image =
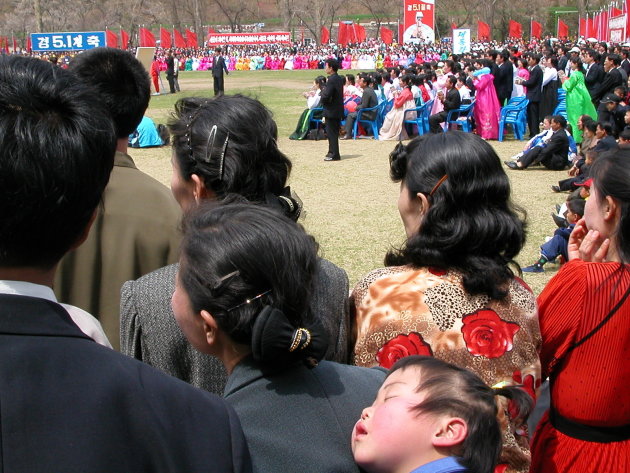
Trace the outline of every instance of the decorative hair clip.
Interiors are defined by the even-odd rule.
[[[435,185],[429,194],[429,196],[432,196],[437,190],[441,185],[443,182],[447,180],[448,176],[446,173],[445,175],[443,175]]]
[[[214,150],[215,142],[218,130],[217,125],[213,125],[208,136],[208,139],[206,147],[206,156],[205,161],[208,163],[211,163]],[[229,132],[226,132],[226,136],[223,144],[221,150],[219,158],[219,178],[220,182],[223,178],[224,170],[224,160],[225,154],[229,140]]]
[[[297,349],[303,350],[310,344],[311,340],[311,334],[309,330],[305,328],[299,328],[295,330],[290,348],[289,347],[289,352],[293,352]]]
[[[271,293],[271,290],[268,290],[255,296],[251,298],[246,299],[245,301],[237,305],[227,309],[227,312],[230,312],[245,305],[250,304],[256,300],[257,300]]]

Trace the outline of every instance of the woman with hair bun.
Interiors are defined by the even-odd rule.
[[[180,265],[172,305],[177,322],[192,345],[198,350],[221,360],[229,375],[224,396],[239,415],[250,451],[255,473],[305,471],[311,473],[360,472],[353,459],[349,440],[355,422],[364,407],[372,402],[384,377],[383,371],[321,361],[326,352],[328,338],[310,304],[318,263],[316,242],[291,220],[265,207],[232,203],[213,208],[206,205],[199,206],[185,221]]]
[[[525,240],[524,223],[519,210],[511,203],[509,181],[493,148],[481,138],[472,134],[455,131],[417,137],[406,146],[399,143],[390,157],[390,173],[393,180],[401,183],[398,206],[408,238],[401,248],[390,251],[384,260],[387,267],[373,271],[357,284],[351,296],[351,319],[354,324],[354,363],[360,366],[382,366],[389,369],[398,359],[415,354],[433,356],[475,372],[490,386],[522,385],[533,398],[540,381],[539,347],[540,339],[534,295],[524,282],[514,276],[511,267]],[[528,441],[521,419],[512,419],[507,415],[507,400],[503,403],[505,417],[502,462],[510,465],[509,471],[527,471],[529,464]]]
[[[173,147],[171,188],[175,198],[184,211],[189,211],[205,201],[221,201],[237,197],[253,204],[265,205],[295,221],[301,215],[302,203],[286,184],[291,168],[291,161],[279,149],[277,143],[277,127],[268,109],[258,100],[239,95],[222,95],[212,99],[191,97],[182,99],[176,103],[174,116],[169,123]],[[203,389],[219,394],[223,393],[226,376],[223,366],[216,358],[199,354],[191,349],[174,320],[170,305],[170,299],[174,289],[177,265],[171,265],[124,284],[121,293],[121,350],[126,354],[146,362],[159,369]],[[329,336],[326,359],[347,362],[347,307],[348,279],[344,271],[326,260],[318,258],[318,279],[311,302]]]

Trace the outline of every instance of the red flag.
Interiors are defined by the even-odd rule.
[[[9,52],[9,45],[8,36],[5,36],[4,41],[5,41],[5,45],[4,48],[6,53],[8,54]]]
[[[107,31],[106,29],[106,41],[107,47],[113,48],[117,48],[118,46],[118,38],[117,34],[112,31],[108,29]]]
[[[542,38],[542,34],[543,28],[541,23],[532,20],[531,25],[531,36],[540,39]]]
[[[490,27],[487,23],[480,21],[478,21],[478,39],[490,39]]]
[[[197,35],[193,32],[188,29],[187,28],[185,32],[186,38],[186,46],[190,48],[194,48],[198,47]]]
[[[213,28],[209,27],[208,30],[208,34],[214,34],[219,33]]]
[[[568,38],[569,34],[569,29],[567,24],[561,20],[558,20],[557,34],[558,38],[562,39],[564,38]]]
[[[521,38],[522,36],[522,27],[521,23],[519,23],[513,20],[509,20],[508,37],[517,38]]]
[[[126,31],[121,28],[120,32],[121,38],[121,48],[123,49],[127,49],[129,41],[129,35]]]
[[[339,22],[338,31],[338,38],[337,42],[343,46],[347,46],[348,42],[348,27],[347,23]]]
[[[321,31],[321,44],[325,44],[329,43],[330,39],[330,31],[324,26],[322,26]]]
[[[610,10],[610,18],[622,15],[623,11],[619,9],[614,7],[611,7]]]
[[[13,49],[14,53],[17,49],[17,38],[16,40],[15,36],[12,36]]]
[[[152,32],[145,28],[141,27],[139,30],[139,42],[141,47],[156,47],[156,41],[154,36]]]
[[[166,49],[171,48],[172,44],[171,35],[169,31],[163,28],[160,28],[160,43],[161,47]]]
[[[586,29],[585,36],[588,38],[595,36],[596,33],[595,28],[594,18],[587,18],[586,23]]]
[[[452,22],[451,24],[451,28],[452,30],[457,29],[457,27],[456,23]]]
[[[389,45],[392,44],[393,40],[393,32],[392,30],[385,27],[381,27],[380,32],[381,39],[384,43]]]
[[[174,29],[174,43],[176,48],[186,48],[186,42],[182,34],[178,30]]]
[[[404,23],[399,23],[398,26],[398,43],[403,43],[404,27]]]
[[[350,43],[357,43],[358,41],[358,37],[357,33],[356,24],[353,23],[348,26],[348,39]]]
[[[31,52],[32,48],[32,46],[30,34],[27,34],[26,43],[26,50],[29,52]]]
[[[365,27],[359,24],[357,24],[355,29],[357,42],[364,42],[366,39],[366,34]]]
[[[578,35],[579,36],[584,36],[586,33],[586,26],[587,20],[584,18],[579,18]]]

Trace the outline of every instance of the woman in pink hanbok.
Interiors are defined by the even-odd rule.
[[[500,115],[500,108],[494,85],[494,76],[490,73],[490,69],[487,64],[487,59],[481,64],[475,64],[485,66],[473,73],[475,89],[475,98],[474,115],[477,134],[486,140],[498,138],[498,126]]]
[[[352,63],[351,64],[352,58],[353,57],[349,54],[346,54],[343,59],[342,64],[342,69],[351,69]]]
[[[230,72],[235,70],[237,59],[234,55],[229,58],[229,62],[228,69]],[[212,67],[211,63],[210,66],[211,67]]]

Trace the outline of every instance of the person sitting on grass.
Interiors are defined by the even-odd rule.
[[[543,130],[538,134],[532,138],[528,141],[523,149],[523,151],[509,158],[515,161],[521,158],[524,154],[530,150],[535,147],[544,147],[547,143],[553,134],[553,130],[551,130],[551,120],[552,116],[548,115],[543,119],[542,126]]]
[[[569,152],[569,139],[565,130],[567,123],[565,118],[560,115],[554,115],[551,119],[551,127],[553,134],[544,148],[538,147],[531,149],[516,161],[505,161],[506,166],[514,170],[523,170],[533,164],[542,163],[547,169],[554,170],[561,170],[567,167],[568,163],[567,157]]]
[[[492,473],[497,465],[501,448],[501,435],[494,396],[506,396],[513,400],[514,410],[525,416],[532,403],[528,396],[518,388],[510,387],[494,390],[486,385],[477,375],[467,370],[432,357],[415,355],[400,359],[392,368],[380,389],[373,404],[363,410],[360,420],[355,425],[352,436],[352,448],[355,460],[359,466],[369,473],[448,473],[461,472]]]
[[[554,236],[540,246],[541,252],[539,260],[534,264],[526,267],[522,269],[523,272],[538,273],[544,272],[543,266],[548,262],[553,262],[558,256],[562,257],[561,262],[566,262],[568,259],[568,240],[570,235],[578,220],[582,218],[584,211],[585,199],[578,197],[566,201],[567,209],[565,218],[568,224],[567,228],[559,228],[554,232]]]

